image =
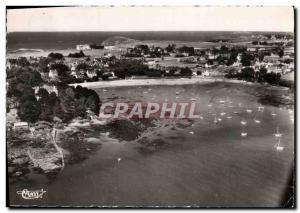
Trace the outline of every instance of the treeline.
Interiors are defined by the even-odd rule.
[[[96,114],[99,114],[100,100],[95,91],[85,88],[79,86],[75,88],[69,86],[63,83],[56,84],[58,95],[54,92],[49,93],[46,89],[40,88],[36,95],[34,88],[44,85],[44,83],[39,72],[35,71],[30,67],[24,67],[20,68],[7,69],[7,98],[12,100],[17,103],[17,113],[20,120],[33,123],[39,121],[49,121],[60,120],[64,122],[67,122],[78,116],[83,117],[87,117],[87,110],[90,110]],[[10,111],[10,106],[7,101],[7,111]]]
[[[280,83],[281,75],[280,73],[268,72],[269,71],[265,68],[260,68],[260,70],[256,72],[255,71],[252,67],[247,67],[245,68],[244,68],[239,71],[232,69],[224,76],[227,78],[235,78],[239,80],[243,80],[251,82],[258,82],[262,83],[264,82],[268,83],[272,85],[279,85]]]
[[[146,65],[141,62],[143,61],[137,60],[132,60],[123,59],[116,61],[116,62],[109,70],[114,72],[116,77],[123,79],[127,77],[134,76],[147,76],[151,77],[172,76],[191,76],[193,71],[189,68],[170,68],[170,72],[168,73],[164,70],[152,68],[150,68]],[[178,69],[180,69],[179,73],[175,74]]]

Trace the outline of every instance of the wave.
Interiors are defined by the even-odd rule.
[[[26,52],[30,53],[35,52],[44,52],[44,50],[40,49],[34,49],[20,48],[20,49],[7,51],[10,53],[22,53]]]

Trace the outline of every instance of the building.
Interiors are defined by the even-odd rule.
[[[86,75],[90,78],[96,77],[97,76],[97,72],[94,70],[88,70],[86,73]]]
[[[29,129],[29,126],[27,122],[16,122],[15,124],[14,122],[13,129],[17,130],[15,129]]]
[[[35,94],[37,94],[41,88],[46,89],[49,94],[53,92],[57,95],[58,95],[58,90],[56,86],[54,85],[45,85],[41,86],[33,87],[34,91],[35,89]]]
[[[248,50],[246,51],[251,52],[255,52],[256,50],[256,48],[252,47],[246,49]]]
[[[80,79],[84,78],[85,71],[81,69],[82,70],[76,70],[71,72],[71,76],[72,74],[76,79]]]
[[[58,73],[56,69],[51,69],[50,68],[49,73],[48,75],[50,79],[56,79],[58,77]]]
[[[109,50],[114,50],[115,48],[115,46],[104,46],[104,49]]]
[[[86,44],[81,44],[83,45],[76,45],[76,50],[90,50],[91,49],[90,45]]]

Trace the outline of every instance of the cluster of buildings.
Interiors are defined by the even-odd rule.
[[[254,59],[249,67],[251,67],[256,71],[263,67],[273,72],[285,74],[294,70],[294,50],[292,37],[287,36],[265,35],[257,34],[251,36],[251,40],[243,45],[235,45],[231,43],[222,43],[210,48],[190,47],[185,46],[176,48],[176,45],[165,48],[154,46],[150,46],[143,44],[136,45],[132,47],[128,47],[124,50],[119,49],[119,56],[115,54],[118,49],[114,46],[104,46],[88,44],[80,44],[76,45],[76,50],[106,49],[104,55],[97,57],[67,58],[64,60],[52,62],[55,63],[62,63],[69,67],[69,75],[77,79],[82,80],[95,79],[105,73],[110,76],[114,76],[111,68],[119,59],[135,60],[139,60],[150,69],[161,70],[167,73],[177,67],[189,67],[195,73],[201,73],[207,76],[210,70],[219,66],[228,66],[228,62],[232,59],[233,49],[237,50],[233,63],[230,63],[230,66],[239,70],[244,68],[242,64],[242,56],[244,52],[253,55]],[[56,81],[59,76],[58,70],[51,68],[51,62],[48,65],[48,72],[41,73],[42,77],[50,81]],[[29,63],[38,63],[39,58],[32,57],[28,58]],[[284,50],[282,57],[274,51],[278,47]],[[11,62],[7,62],[7,68],[14,66]],[[252,41],[259,41],[258,45],[254,45]],[[261,42],[267,42],[267,45],[261,45]],[[263,60],[260,59],[259,55],[263,55]]]

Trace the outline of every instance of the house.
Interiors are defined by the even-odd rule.
[[[208,71],[209,70],[205,70],[202,74],[204,76],[209,76],[210,75]]]
[[[90,45],[86,44],[81,44],[83,45],[76,45],[76,50],[90,50],[91,49]]]
[[[50,79],[56,79],[58,77],[58,73],[56,69],[51,69],[50,68],[49,73],[48,75]]]
[[[71,73],[71,75],[72,73],[74,77],[78,79],[84,78],[85,71],[81,69],[82,70],[78,70]]]
[[[203,48],[200,48],[196,47],[195,46],[194,51],[196,55],[201,55],[201,54],[203,50]]]
[[[49,94],[53,92],[57,95],[58,95],[58,90],[56,86],[54,85],[45,85],[41,86],[33,87],[33,88],[35,92],[35,94],[37,94],[41,88],[46,89]]]
[[[252,47],[246,49],[248,50],[246,51],[251,52],[255,52],[256,50],[256,48]]]
[[[273,54],[273,53],[269,56],[264,56],[264,60],[265,62],[269,62],[274,63],[279,61],[280,59],[280,58],[277,54]]]
[[[107,50],[114,50],[115,48],[115,46],[104,46],[104,49]]]
[[[16,122],[15,124],[14,122],[13,129],[17,130],[15,129],[29,129],[29,126],[27,122]]]
[[[86,73],[86,75],[90,78],[96,77],[97,76],[97,72],[94,70],[88,70]]]
[[[13,109],[17,108],[19,104],[17,100],[17,98],[13,97],[7,97],[7,104],[9,108],[9,109]]]

